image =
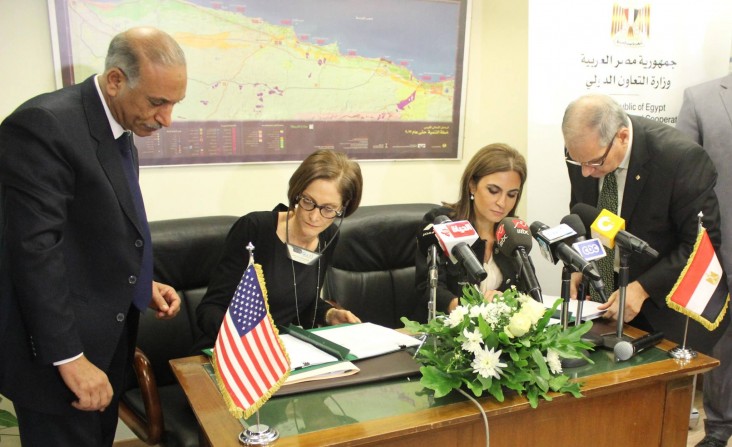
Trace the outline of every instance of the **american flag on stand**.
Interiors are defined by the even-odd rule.
[[[231,414],[238,418],[247,418],[257,411],[285,381],[290,371],[289,359],[268,311],[267,297],[261,265],[250,263],[243,275],[226,313],[216,341],[213,356],[213,363],[217,381]]]
[[[727,310],[729,299],[729,293],[725,274],[716,254],[706,229],[702,228],[698,235],[694,249],[685,267],[673,288],[666,299],[667,305],[671,308],[686,315],[702,324],[706,328],[711,331],[718,327]]]

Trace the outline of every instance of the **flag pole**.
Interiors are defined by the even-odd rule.
[[[694,350],[686,346],[690,316],[686,315],[683,339],[681,345],[674,348],[669,351],[669,356],[678,360],[685,360],[687,361],[697,357],[698,353]],[[698,220],[697,224],[698,234],[703,230],[703,225],[702,220],[703,216],[703,212],[700,211],[697,216]]]
[[[249,427],[244,419],[239,419],[244,429],[239,435],[238,438],[240,443],[247,446],[268,446],[279,438],[279,433],[276,429],[260,423],[260,414],[259,409],[255,412],[256,418],[256,424]],[[249,253],[249,262],[247,268],[251,267],[254,263],[254,256],[253,252],[255,247],[250,241],[245,248]]]

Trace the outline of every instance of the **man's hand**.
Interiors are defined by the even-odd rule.
[[[343,309],[332,308],[326,313],[325,320],[328,325],[335,325],[345,323],[359,323],[362,321],[351,312]]]
[[[149,307],[156,311],[156,318],[161,319],[170,319],[176,316],[180,309],[181,302],[180,298],[174,289],[168,285],[153,281],[152,295],[152,299]]]
[[[72,402],[72,406],[78,410],[87,411],[104,411],[111,401],[113,394],[113,390],[106,374],[89,361],[84,355],[68,363],[62,364],[57,367],[62,378],[67,387],[73,392],[79,400]]]
[[[571,272],[570,287],[570,299],[581,299],[583,300],[587,297],[577,297],[577,291],[580,284],[583,279],[583,274],[579,272]]]
[[[636,280],[628,285],[626,292],[626,300],[623,318],[624,322],[628,322],[635,318],[641,310],[643,302],[650,296]],[[609,297],[608,302],[598,306],[598,310],[607,310],[603,316],[604,318],[617,319],[619,300],[619,290],[617,290]]]

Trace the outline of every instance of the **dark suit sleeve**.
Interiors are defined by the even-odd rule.
[[[702,211],[704,225],[714,246],[718,249],[721,243],[720,220],[717,198],[714,189],[717,175],[714,166],[705,151],[695,145],[683,151],[681,158],[671,160],[673,164],[665,167],[667,174],[673,179],[668,203],[663,204],[663,197],[659,194],[659,204],[652,209],[645,210],[645,221],[639,225],[637,220],[633,218],[633,226],[629,228],[630,232],[637,235],[645,233],[649,235],[646,239],[652,245],[657,244],[662,255],[649,269],[640,268],[636,270],[644,272],[636,278],[659,307],[665,306],[665,299],[686,264],[691,253],[698,234],[698,214]],[[668,206],[668,214],[666,222],[660,214],[654,220],[655,212],[663,213],[663,206]],[[635,266],[631,265],[631,276]]]
[[[75,176],[69,148],[64,147],[64,128],[53,114],[41,108],[23,108],[6,119],[0,132],[0,181],[2,185],[6,224],[4,236],[12,263],[9,267],[23,322],[29,333],[39,361],[46,364],[72,357],[82,352],[83,348],[74,313],[69,301],[69,286],[66,280],[67,266],[63,251],[63,231],[67,221],[68,207],[72,206],[75,192]]]

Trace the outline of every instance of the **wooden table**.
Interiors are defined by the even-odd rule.
[[[694,376],[718,365],[718,361],[702,354],[685,364],[667,357],[665,352],[676,345],[664,340],[656,349],[646,351],[612,370],[584,376],[580,373],[584,397],[577,399],[570,395],[558,395],[550,402],[541,400],[537,409],[532,409],[525,398],[509,393],[501,404],[488,396],[478,400],[488,417],[490,442],[494,446],[641,446],[686,447]],[[309,393],[300,396],[274,398],[263,407],[280,408],[273,413],[282,417],[290,432],[272,423],[283,434],[274,447],[359,446],[408,447],[442,446],[446,447],[485,446],[485,431],[482,418],[475,404],[453,392],[446,401],[430,401],[417,382],[404,380],[362,385],[357,390],[337,389],[317,398],[318,405],[311,405]],[[209,362],[203,355],[170,361],[172,367],[211,446],[237,446],[242,425],[229,414],[217,389],[203,365]],[[313,414],[322,416],[323,402],[330,399],[338,405],[340,415],[325,414],[331,419],[323,424],[329,428],[311,431],[315,425]],[[365,410],[369,405],[372,416],[356,420],[347,415],[350,408]],[[428,403],[412,411],[390,411],[388,401],[406,408],[423,400]],[[381,399],[381,405],[368,402],[381,392],[389,392],[395,386],[394,399]],[[625,333],[635,338],[644,333],[628,326]],[[612,356],[610,351],[597,351],[592,356],[599,358]],[[293,412],[292,403],[298,402],[301,408]],[[292,425],[297,412],[299,424]],[[345,403],[355,400],[351,406]]]

